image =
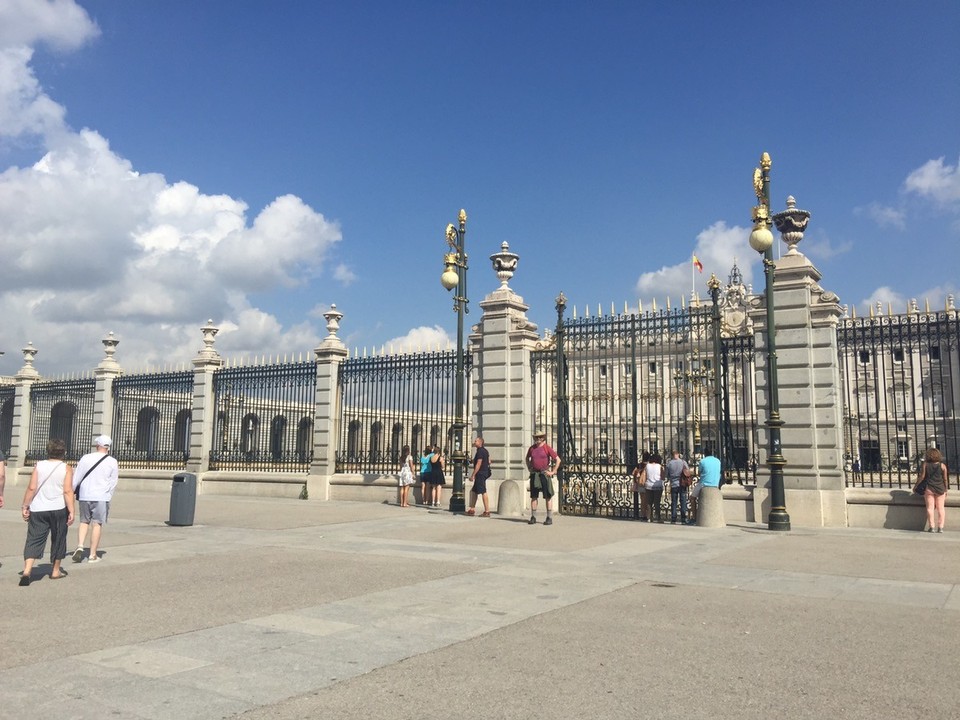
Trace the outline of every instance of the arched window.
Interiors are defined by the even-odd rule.
[[[362,429],[362,424],[359,420],[354,420],[349,423],[347,446],[347,451],[348,461],[355,463],[358,459],[360,434]]]
[[[220,439],[221,451],[226,452],[230,450],[229,441],[229,430],[227,424],[227,415],[225,411],[219,411],[217,415],[217,426]]]
[[[190,438],[192,419],[191,409],[182,409],[176,414],[174,429],[174,451],[178,453],[183,453],[185,459],[189,456]]]
[[[71,402],[66,401],[62,401],[53,406],[51,413],[49,432],[49,439],[61,439],[65,442],[68,458],[72,452],[74,439],[75,421],[77,410],[76,405]]]
[[[421,426],[418,424],[413,427],[411,441],[411,450],[414,457],[418,457],[420,450],[422,430]]]
[[[241,451],[246,454],[247,459],[253,459],[259,449],[259,419],[256,414],[251,413],[244,416],[241,426]]]
[[[399,456],[402,444],[403,426],[399,423],[395,423],[392,428],[391,434],[390,453],[391,458],[394,463],[399,463]]]
[[[12,442],[14,399],[10,398],[5,402],[0,410],[0,448],[5,454],[9,454]]]
[[[156,445],[160,414],[158,409],[154,407],[144,407],[138,412],[136,429],[135,450],[140,453],[144,453],[148,458],[153,456],[156,451]]]
[[[371,461],[376,461],[379,457],[381,450],[381,441],[383,428],[382,423],[378,421],[373,424],[371,428],[370,447],[370,457]]]
[[[302,417],[298,423],[296,439],[296,450],[298,462],[310,462],[312,459],[313,425],[312,419],[308,417]]]
[[[270,437],[270,451],[272,459],[279,460],[283,459],[284,443],[284,437],[286,426],[286,419],[282,416],[277,415],[271,420]]]

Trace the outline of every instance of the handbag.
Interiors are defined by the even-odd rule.
[[[925,492],[927,485],[926,479],[922,480],[914,487],[913,492],[919,496],[923,496]]]

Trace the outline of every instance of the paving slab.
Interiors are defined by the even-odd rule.
[[[384,504],[199,496],[194,527],[169,527],[164,493],[118,493],[104,534],[102,563],[65,563],[70,576],[60,583],[42,577],[50,563],[40,563],[30,588],[16,585],[26,527],[14,512],[0,509],[0,638],[0,692],[5,716],[179,720],[218,718],[374,718],[598,717],[741,718],[779,716],[797,718],[955,717],[960,706],[960,676],[955,639],[960,631],[960,537],[886,530],[804,529],[778,534],[748,523],[712,529],[560,516],[552,527],[526,525],[524,519],[483,519]],[[935,693],[927,688],[929,667],[940,672]]]

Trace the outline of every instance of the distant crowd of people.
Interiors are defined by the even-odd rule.
[[[419,455],[419,474],[409,445],[403,446],[401,453],[402,460],[398,473],[400,507],[410,507],[410,489],[420,480],[422,506],[441,508],[442,492],[445,485],[446,458],[443,449],[438,445],[429,442]],[[540,495],[544,498],[546,515],[543,524],[550,526],[553,522],[552,499],[554,495],[554,480],[561,463],[556,451],[546,443],[545,432],[535,432],[533,438],[534,442],[527,450],[525,461],[529,474],[528,490],[531,498],[531,513],[528,524],[537,524],[536,516]],[[477,503],[482,501],[481,517],[490,517],[490,505],[487,482],[491,475],[491,459],[482,436],[478,436],[473,440],[474,453],[471,473],[467,481],[471,483],[469,506],[464,510],[467,515],[477,515]]]
[[[664,523],[665,510],[669,508],[669,523],[696,524],[700,491],[706,487],[720,487],[723,482],[721,462],[710,449],[696,462],[696,472],[677,449],[673,449],[666,463],[658,452],[644,451],[631,471],[635,500],[640,522]],[[554,449],[547,444],[545,433],[537,431],[525,455],[530,501],[529,525],[537,524],[540,495],[544,497],[545,507],[544,525],[552,525],[554,521],[552,501],[555,492],[554,481],[562,461]],[[942,533],[945,525],[945,501],[949,480],[948,469],[939,450],[932,448],[927,450],[920,466],[914,491],[924,497],[927,513],[927,532]],[[430,444],[421,452],[419,477],[421,484],[423,504],[429,507],[440,507],[442,490],[445,485],[445,457],[441,447]],[[475,515],[478,499],[483,505],[482,517],[490,517],[490,506],[486,482],[491,476],[491,459],[482,437],[477,435],[473,443],[475,451],[469,480],[472,484],[467,515]],[[418,476],[409,446],[404,446],[402,466],[399,471],[400,507],[409,507],[409,490],[416,482]],[[669,488],[669,503],[665,502],[665,493]]]
[[[710,451],[698,461],[695,471],[675,448],[666,464],[658,452],[643,452],[638,463],[632,468],[633,490],[639,501],[639,519],[644,522],[664,522],[664,492],[669,489],[670,523],[695,524],[700,491],[704,487],[719,487],[722,481],[720,461]],[[429,443],[419,455],[419,469],[409,446],[404,446],[401,453],[402,461],[398,472],[401,508],[410,506],[410,488],[420,481],[422,504],[427,507],[440,507],[445,479],[446,459],[442,447]],[[556,477],[563,460],[547,442],[545,432],[539,431],[533,434],[533,444],[528,448],[524,459],[528,474],[528,491],[530,498],[530,513],[528,524],[537,524],[540,498],[544,499],[545,509],[544,526],[554,523],[553,504]],[[477,501],[482,501],[481,517],[490,517],[490,505],[486,483],[491,475],[491,459],[482,437],[478,435],[473,441],[474,453],[471,473],[467,482],[472,482],[469,505],[464,512],[468,515],[477,515]]]

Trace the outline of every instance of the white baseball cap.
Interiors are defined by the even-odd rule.
[[[95,438],[93,444],[99,447],[106,447],[108,448],[112,446],[112,441],[110,437],[106,435],[100,435]]]

